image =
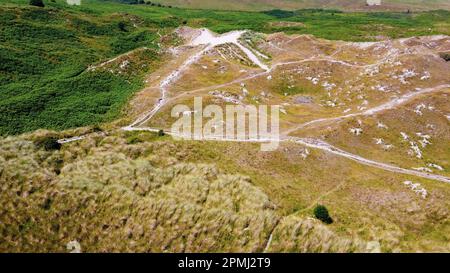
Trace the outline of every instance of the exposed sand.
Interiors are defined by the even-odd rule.
[[[352,64],[331,58],[322,58],[312,57],[298,61],[276,63],[270,68],[266,65],[256,56],[254,52],[243,45],[238,41],[245,31],[234,31],[219,35],[216,34],[207,29],[196,30],[198,34],[186,45],[196,47],[201,47],[197,52],[186,59],[179,67],[172,71],[169,75],[162,79],[159,85],[161,97],[151,110],[145,113],[130,125],[121,129],[128,131],[149,131],[156,132],[160,129],[139,127],[151,119],[171,98],[167,98],[167,88],[178,80],[179,76],[193,64],[197,62],[207,52],[217,46],[230,43],[239,47],[253,63],[260,67],[264,71],[243,79],[236,79],[222,86],[267,74],[277,67],[286,65],[320,60],[338,63],[342,65],[360,67],[376,66],[384,62],[384,60],[374,64],[362,66]],[[379,112],[394,108],[409,101],[419,95],[433,92],[450,87],[450,85],[446,84],[407,93],[377,106],[359,112],[336,117],[316,119],[300,125],[284,132],[282,139],[248,139],[242,140],[219,137],[207,137],[203,140],[218,141],[247,142],[292,141],[308,147],[323,150],[361,163],[370,166],[393,172],[407,174],[435,180],[447,183],[450,183],[450,178],[443,176],[431,174],[415,170],[410,170],[364,158],[339,149],[321,140],[309,138],[299,138],[287,136],[290,133],[309,125],[329,121],[336,121],[352,117],[373,115]],[[66,143],[83,139],[83,136],[60,140],[59,143]],[[358,43],[358,46],[366,48],[374,43]],[[166,130],[166,134],[178,137],[172,132]],[[264,59],[264,55],[256,51],[256,54]]]
[[[191,56],[179,67],[162,80],[159,86],[161,91],[161,96],[154,108],[137,119],[127,127],[124,128],[128,129],[141,125],[145,123],[155,115],[167,102],[167,88],[180,77],[185,70],[189,68],[192,64],[197,62],[205,53],[217,46],[229,43],[237,45],[247,56],[251,61],[265,71],[270,71],[269,67],[260,61],[258,57],[250,50],[244,46],[238,40],[245,31],[234,31],[219,35],[216,34],[207,29],[201,29],[199,35],[193,39],[188,45],[193,46],[205,46],[202,50]]]
[[[207,29],[202,29],[200,35],[195,38],[190,42],[192,46],[204,45],[208,45],[208,48],[212,48],[219,45],[230,43],[237,45],[247,56],[252,62],[264,70],[269,70],[269,67],[260,61],[260,59],[250,50],[244,46],[239,42],[239,38],[247,31],[234,31],[226,33],[221,35],[217,35]],[[265,56],[260,53],[256,53],[260,56],[264,58]]]

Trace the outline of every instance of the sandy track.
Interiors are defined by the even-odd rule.
[[[205,137],[201,139],[196,139],[199,141],[208,141],[231,142],[263,143],[271,141],[288,142],[294,142],[310,148],[322,150],[357,162],[365,165],[392,172],[416,176],[446,183],[450,183],[450,178],[448,177],[418,171],[406,169],[392,165],[368,159],[345,151],[333,146],[328,143],[318,139],[308,138],[287,137],[279,139],[250,139],[242,140],[218,137]],[[158,132],[160,129],[145,127],[147,128],[127,128],[128,131],[143,131]],[[182,135],[178,135],[166,130],[165,134],[175,137],[182,138]]]
[[[149,121],[167,102],[198,92],[206,91],[213,88],[220,88],[245,81],[271,73],[274,69],[280,66],[316,61],[325,61],[337,63],[347,66],[361,68],[379,65],[383,62],[367,65],[357,65],[334,59],[330,57],[321,57],[315,56],[310,58],[297,61],[277,63],[270,68],[261,62],[257,56],[250,50],[242,45],[238,40],[245,31],[236,31],[217,36],[206,29],[202,29],[200,35],[193,39],[190,46],[205,46],[200,51],[190,57],[178,68],[161,81],[159,87],[162,96],[151,110],[145,113],[128,126],[121,128],[126,131],[144,131],[159,132],[159,128],[137,127]],[[167,88],[178,79],[181,74],[192,64],[198,61],[202,55],[216,46],[228,43],[232,43],[236,45],[257,65],[265,71],[259,73],[231,81],[227,83],[184,92],[178,96],[168,99],[167,96]],[[349,114],[343,116],[313,120],[295,127],[283,133],[282,139],[275,140],[281,142],[290,141],[312,148],[322,150],[360,163],[369,166],[392,172],[416,176],[447,183],[450,183],[450,178],[443,176],[412,170],[405,169],[384,163],[375,161],[344,151],[318,139],[289,137],[289,134],[304,127],[314,124],[329,121],[337,121],[352,117],[367,115],[371,115],[394,108],[409,101],[417,96],[441,90],[445,88],[450,88],[450,84],[445,84],[415,92],[411,92],[387,102],[362,112]],[[199,140],[208,141],[245,142],[261,143],[273,141],[275,139],[249,139],[245,140],[231,139],[220,137],[210,137]],[[66,139],[62,139],[58,141],[63,144],[84,139],[87,136],[78,136]],[[183,137],[170,132],[164,132],[174,137]]]
[[[392,109],[398,106],[406,103],[421,95],[425,94],[439,91],[446,88],[450,88],[450,84],[446,84],[433,87],[427,88],[414,92],[410,92],[399,97],[382,104],[366,110],[361,112],[344,115],[336,117],[316,119],[299,125],[288,130],[284,132],[284,135],[288,135],[298,130],[308,126],[325,122],[338,121],[349,118],[361,116],[368,116],[372,115],[388,110]]]
[[[229,44],[235,44],[243,51],[252,62],[265,71],[269,71],[269,67],[260,61],[258,57],[254,53],[239,42],[239,39],[245,31],[233,31],[220,35],[216,35],[207,29],[201,29],[200,34],[191,41],[189,45],[192,46],[204,46],[204,48],[190,57],[179,67],[162,80],[159,86],[161,94],[161,96],[153,109],[145,113],[126,128],[139,126],[145,123],[153,117],[167,102],[166,95],[167,97],[167,88],[183,74],[191,65],[199,60],[204,54],[218,45]]]
[[[333,146],[323,141],[317,139],[305,138],[289,138],[293,141],[301,144],[308,147],[318,149],[340,156],[344,157],[363,164],[381,169],[392,172],[416,176],[429,179],[447,183],[450,183],[450,178],[444,176],[438,175],[406,169],[384,163],[371,160],[364,158],[360,156],[349,153]]]

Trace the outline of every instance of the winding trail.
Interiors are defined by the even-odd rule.
[[[393,172],[416,176],[429,179],[447,183],[450,183],[450,178],[448,177],[412,170],[402,168],[384,163],[375,161],[358,156],[342,150],[331,145],[323,141],[317,139],[305,138],[291,138],[291,140],[295,142],[303,145],[308,147],[323,150],[329,152],[333,154],[341,156],[366,165]]]
[[[127,130],[139,126],[145,123],[153,117],[167,102],[167,89],[172,82],[176,81],[189,66],[199,60],[204,54],[218,45],[229,44],[229,43],[237,45],[247,56],[255,64],[265,71],[269,71],[269,67],[260,61],[258,57],[250,50],[244,46],[238,40],[245,31],[233,31],[220,35],[216,35],[207,29],[201,29],[200,34],[190,42],[189,46],[204,46],[204,48],[190,57],[178,68],[170,74],[163,80],[161,82],[159,86],[161,95],[153,109],[141,116],[128,126],[123,129]]]
[[[366,110],[361,112],[353,113],[336,117],[324,118],[314,120],[301,124],[290,129],[284,132],[284,135],[288,135],[291,133],[308,126],[311,125],[324,122],[337,121],[353,117],[362,116],[369,116],[387,110],[392,109],[400,105],[404,104],[421,95],[425,94],[439,91],[446,88],[450,88],[450,84],[445,84],[434,87],[422,89],[418,91],[414,92],[410,92],[382,104]]]
[[[392,165],[368,159],[345,151],[333,146],[326,142],[318,139],[308,138],[288,137],[284,137],[280,139],[263,139],[259,138],[253,139],[251,138],[242,140],[219,137],[205,137],[196,140],[201,141],[208,141],[231,142],[263,143],[266,143],[270,141],[289,142],[297,143],[310,148],[322,150],[363,164],[369,166],[388,171],[425,178],[450,184],[450,179],[449,177],[413,170],[407,169]],[[147,128],[130,128],[129,131],[143,131],[158,132],[160,129],[145,127]],[[169,131],[165,131],[166,134],[174,137],[183,138],[182,135],[175,134]]]
[[[210,89],[223,87],[238,83],[269,74],[277,67],[314,61],[325,61],[353,67],[363,68],[381,64],[382,62],[368,65],[357,65],[338,60],[333,59],[329,57],[322,57],[314,56],[310,58],[297,61],[285,62],[275,64],[269,67],[261,61],[254,53],[239,42],[239,39],[245,31],[234,31],[220,35],[216,35],[206,29],[202,29],[199,35],[191,41],[190,46],[203,46],[203,48],[195,54],[191,56],[179,67],[162,80],[159,85],[160,92],[161,96],[153,108],[139,117],[132,123],[128,126],[122,128],[122,130],[129,131],[144,131],[157,132],[161,129],[146,127],[139,127],[147,122],[168,102],[193,93],[205,91]],[[184,92],[177,96],[170,98],[167,97],[167,88],[182,75],[183,72],[191,65],[199,60],[206,52],[219,45],[231,43],[236,45],[246,54],[249,59],[263,70],[262,72],[235,80],[222,84]],[[414,92],[408,93],[385,103],[364,111],[336,117],[316,119],[290,129],[284,132],[281,139],[263,139],[259,138],[242,140],[219,137],[205,137],[199,140],[208,141],[241,142],[263,143],[273,141],[285,142],[290,141],[315,149],[319,149],[363,164],[369,166],[392,172],[416,176],[446,183],[450,183],[450,178],[444,176],[406,169],[380,162],[364,158],[360,156],[344,151],[318,139],[292,137],[288,135],[295,131],[310,125],[330,121],[337,121],[352,117],[375,114],[379,112],[394,108],[409,101],[417,96],[441,90],[445,88],[450,88],[450,84],[445,84],[434,87],[424,89]],[[89,135],[83,135],[57,141],[62,144],[85,139]],[[165,133],[174,137],[184,137],[175,134],[167,130]],[[265,248],[266,251],[270,244],[271,240],[271,235]]]

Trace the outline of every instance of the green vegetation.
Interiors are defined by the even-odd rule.
[[[152,4],[158,4],[171,5],[182,8],[201,9],[239,10],[247,10],[258,11],[274,9],[286,9],[291,10],[313,8],[332,8],[345,9],[346,11],[363,10],[387,10],[406,11],[409,9],[415,10],[450,9],[450,3],[446,0],[382,0],[383,5],[376,7],[367,7],[364,0],[283,0],[229,0],[225,1],[221,0],[152,0]],[[137,1],[135,0],[118,0],[116,1],[124,2]]]
[[[440,54],[441,58],[442,58],[446,61],[448,61],[446,62],[450,61],[450,53],[442,53]]]
[[[292,12],[284,12],[281,19],[279,13],[262,12],[260,13],[252,12],[241,12],[201,11],[176,9],[165,11],[187,19],[189,25],[194,25],[200,22],[201,26],[210,28],[218,32],[223,32],[238,29],[248,29],[260,32],[270,33],[280,31],[285,31],[289,33],[305,33],[328,39],[353,40],[364,40],[373,39],[374,36],[383,35],[395,38],[397,37],[417,35],[426,35],[444,32],[450,34],[449,30],[440,29],[440,24],[450,25],[450,11],[437,11],[408,14],[400,12],[392,13],[383,12],[375,13],[345,13],[334,10],[324,10],[318,9],[304,10],[300,10]],[[299,22],[303,23],[306,27],[290,26],[292,27],[274,28],[267,23],[278,21]]]
[[[164,135],[165,137],[165,134],[163,130],[161,130],[157,132],[135,131],[126,132],[126,143],[129,144],[135,144],[152,141],[161,140]]]
[[[306,33],[329,39],[356,40],[369,40],[378,34],[395,38],[416,35],[424,35],[441,33],[446,34],[450,33],[448,29],[450,22],[450,11],[442,10],[415,13],[397,12],[373,12],[369,13],[359,12],[342,12],[338,10],[310,9],[291,11],[276,10],[260,12],[251,12],[185,9],[153,6],[154,5],[132,5],[102,0],[85,0],[80,7],[68,7],[59,1],[55,3],[49,3],[49,5],[70,10],[73,13],[80,13],[86,15],[107,16],[127,13],[138,17],[146,22],[151,23],[162,28],[169,27],[177,27],[185,23],[194,27],[207,27],[219,33],[239,29],[248,29],[268,33],[276,31],[283,31],[299,33]],[[302,28],[296,26],[276,28],[267,23],[280,21],[301,22],[306,26]],[[20,0],[14,0],[19,4],[24,2]]]
[[[329,224],[333,223],[333,219],[330,216],[328,210],[325,206],[321,205],[317,205],[314,209],[314,211],[313,212],[315,217],[324,223]]]
[[[30,5],[39,7],[43,7],[45,6],[42,0],[30,0]]]
[[[34,143],[38,148],[42,148],[46,150],[47,151],[55,150],[59,150],[61,148],[61,144],[58,142],[58,138],[57,138],[53,136],[45,136],[35,140]]]
[[[74,13],[57,6],[48,8],[18,7],[0,7],[0,37],[0,81],[1,85],[0,100],[0,135],[15,134],[42,128],[62,129],[98,123],[114,119],[119,115],[122,108],[132,94],[141,88],[143,75],[154,68],[159,58],[155,42],[157,28],[153,28],[143,23],[143,27],[135,28],[131,25],[133,17],[122,15],[100,17],[81,13]],[[149,50],[142,52],[134,59],[129,60],[130,64],[126,71],[119,71],[119,63],[113,63],[103,69],[87,70],[89,66],[120,54],[145,45]],[[136,64],[145,63],[145,67]]]
[[[275,88],[275,90],[279,91],[278,93],[280,94],[289,96],[301,94],[308,94],[312,92],[313,91],[311,87],[311,90],[304,86],[296,86],[298,85],[292,86],[288,85],[284,83]]]

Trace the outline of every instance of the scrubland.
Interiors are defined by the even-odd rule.
[[[169,131],[173,121],[169,109],[177,103],[192,105],[194,95],[203,95],[205,103],[254,105],[280,104],[282,136],[314,137],[361,156],[406,168],[449,176],[449,88],[441,88],[372,114],[360,114],[405,95],[448,84],[448,36],[449,11],[435,11],[416,13],[349,13],[330,10],[315,10],[252,12],[188,10],[92,0],[79,7],[68,7],[61,1],[51,2],[43,9],[28,7],[25,1],[1,2],[1,46],[0,159],[0,252],[66,252],[70,242],[77,241],[84,252],[378,252],[448,252],[450,248],[449,187],[445,183],[370,167],[339,156],[285,140],[275,152],[261,152],[258,144],[202,141],[176,141],[169,136],[146,132],[128,132],[120,129],[153,107],[160,97],[160,82],[200,48],[186,45],[179,32],[193,30],[179,26],[208,27],[220,33],[238,29],[249,29],[241,41],[249,48],[266,56],[263,62],[273,68],[265,72],[255,65],[235,46],[228,43],[212,49],[184,71],[168,88],[168,103],[150,120],[142,125]],[[326,225],[313,217],[313,207],[325,204],[334,222]],[[56,139],[85,136],[78,141],[57,145]],[[434,34],[442,35],[400,39],[394,38]]]
[[[65,252],[68,243],[74,240],[81,244],[82,251],[95,252],[113,251],[166,252],[206,252],[229,251],[260,252],[265,251],[300,252],[431,251],[448,251],[448,186],[437,183],[362,167],[357,163],[315,151],[305,160],[301,156],[302,146],[286,143],[277,151],[269,153],[259,152],[255,144],[173,141],[171,137],[142,132],[124,133],[109,133],[108,137],[91,136],[81,141],[63,145],[59,150],[46,150],[35,145],[43,138],[63,136],[57,132],[38,131],[32,134],[1,139],[0,169],[2,210],[0,251]],[[325,204],[330,210],[334,223],[328,226],[312,218],[312,207],[318,203]],[[420,182],[430,193],[424,200],[401,183],[406,180]]]
[[[176,143],[166,137],[158,137],[148,133],[142,133],[129,144],[130,134],[111,135],[104,138],[91,137],[81,142],[63,146],[60,150],[46,150],[35,145],[39,139],[58,136],[57,132],[37,131],[36,133],[15,137],[9,137],[1,139],[1,198],[2,202],[0,250],[18,252],[65,252],[67,243],[74,240],[80,243],[82,251],[93,252],[159,252],[206,252],[229,251],[260,252],[265,249],[269,251],[366,251],[366,244],[336,234],[317,220],[298,217],[285,218],[274,202],[245,175],[223,169],[212,163],[183,160],[186,156],[210,156],[196,153],[186,154],[193,147],[188,144]],[[273,232],[273,244],[267,246],[269,238]]]

